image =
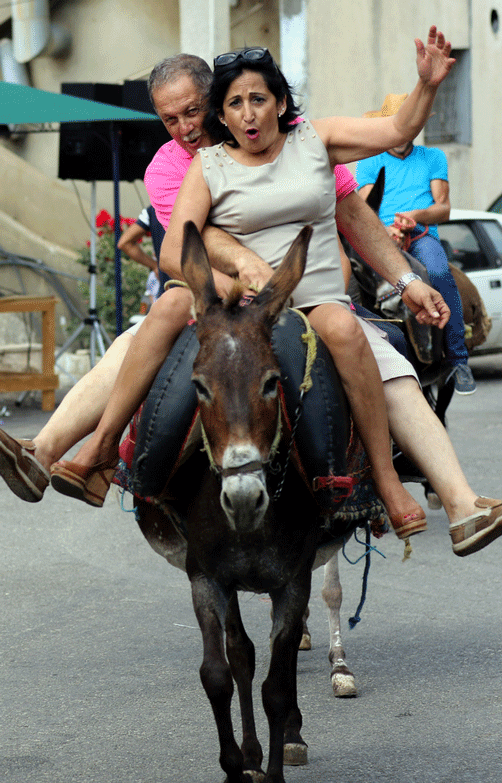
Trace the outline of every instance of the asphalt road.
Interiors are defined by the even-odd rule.
[[[4,783],[215,783],[222,781],[213,717],[198,678],[201,644],[185,575],[168,566],[145,542],[131,514],[122,511],[116,497],[109,497],[103,510],[95,510],[48,490],[41,504],[23,504],[0,483],[0,543],[0,780]],[[311,608],[312,651],[299,654],[299,700],[304,716],[304,736],[309,745],[309,766],[286,769],[286,781],[294,783],[497,783],[502,780],[502,584],[501,573],[502,539],[467,559],[456,558],[451,551],[444,512],[434,511],[428,514],[429,531],[413,540],[413,557],[402,563],[402,544],[390,533],[378,543],[385,558],[373,554],[367,598],[360,624],[350,632],[346,623],[359,602],[363,564],[340,563],[344,593],[343,620],[348,661],[358,679],[359,697],[344,701],[334,699],[329,684],[327,616],[320,595],[322,572],[315,572]],[[474,397],[455,397],[449,412],[450,433],[470,482],[480,493],[502,496],[502,357],[471,361],[479,389]],[[257,647],[256,697],[259,733],[266,749],[266,729],[258,690],[268,663],[269,603],[247,593],[242,599],[245,624]],[[32,437],[48,416],[35,408],[8,406],[12,415],[3,424],[14,435]],[[355,560],[359,548],[351,542],[348,554]]]

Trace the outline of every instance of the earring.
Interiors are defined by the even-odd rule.
[[[284,114],[285,110],[286,109],[281,109],[278,114],[279,119]]]

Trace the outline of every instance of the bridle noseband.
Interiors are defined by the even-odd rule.
[[[280,398],[278,394],[278,402],[276,431],[267,457],[264,461],[258,460],[250,461],[242,465],[227,468],[223,468],[215,462],[206,432],[201,420],[200,422],[203,445],[203,449],[206,451],[211,469],[222,478],[226,478],[233,475],[240,475],[258,472],[265,469],[273,460],[277,452],[281,438],[282,432],[282,415]]]

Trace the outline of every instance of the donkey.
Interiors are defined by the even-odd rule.
[[[139,526],[154,549],[187,572],[191,584],[193,603],[203,639],[203,659],[200,676],[214,713],[220,744],[220,761],[228,783],[246,783],[250,780],[283,783],[283,763],[306,764],[306,746],[300,734],[302,719],[297,703],[296,674],[298,650],[311,587],[311,572],[320,539],[323,520],[311,490],[288,461],[288,439],[282,436],[278,364],[270,346],[271,329],[303,274],[311,229],[308,225],[300,233],[264,290],[247,306],[241,307],[239,289],[224,304],[218,297],[204,246],[194,224],[186,223],[181,269],[194,295],[200,349],[194,363],[192,379],[197,392],[206,456],[197,452],[178,472],[171,500],[172,512],[166,515],[143,501],[138,502]],[[262,698],[269,725],[269,754],[266,774],[261,769],[263,753],[255,731],[251,690],[254,668],[254,648],[242,625],[237,597],[239,589],[269,594],[272,602],[271,656],[269,672],[262,686]],[[242,747],[235,740],[230,711],[234,680],[238,688],[243,734]],[[183,536],[179,536],[179,518],[187,520]],[[269,470],[271,462],[281,466],[280,476]]]

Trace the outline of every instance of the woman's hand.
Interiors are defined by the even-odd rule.
[[[417,68],[420,79],[424,82],[432,86],[437,86],[444,80],[455,63],[455,59],[450,57],[451,47],[451,43],[445,40],[443,33],[438,31],[435,25],[430,27],[426,47],[420,39],[415,39],[415,43],[417,52]]]

